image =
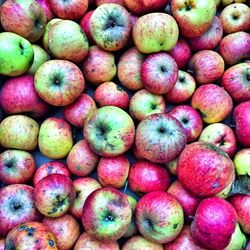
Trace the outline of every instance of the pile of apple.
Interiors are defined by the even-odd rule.
[[[0,0],[0,18],[1,22],[0,45],[0,250],[31,250],[35,249],[84,250],[224,250],[250,249],[247,238],[250,234],[250,36],[250,10],[248,1],[239,0],[37,0]]]

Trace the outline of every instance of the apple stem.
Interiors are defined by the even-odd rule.
[[[123,192],[125,195],[128,187],[128,181],[126,179],[125,186]]]

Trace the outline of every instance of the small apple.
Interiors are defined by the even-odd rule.
[[[238,151],[233,160],[237,175],[249,175],[250,177],[250,150],[249,148],[245,148]]]
[[[36,0],[43,9],[45,13],[47,22],[48,22],[52,19],[54,18],[54,14],[51,8],[50,1],[51,0]]]
[[[81,27],[87,37],[88,40],[90,44],[94,44],[94,41],[91,34],[90,29],[90,19],[94,11],[95,10],[91,10],[87,12],[82,18],[79,24],[80,24]]]

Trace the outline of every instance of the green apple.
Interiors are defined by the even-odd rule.
[[[229,4],[236,3],[245,3],[248,1],[246,0],[221,0],[220,3],[224,6],[231,5]]]
[[[249,175],[250,177],[250,148],[245,148],[241,150],[235,155],[233,162],[234,161],[235,168],[238,175]]]
[[[240,228],[238,223],[237,222],[236,227],[234,233],[232,235],[231,240],[229,244],[224,250],[244,250],[246,246],[246,237],[242,232]]]
[[[32,46],[29,41],[22,37],[16,34],[9,32],[4,32],[0,33],[0,74],[8,76],[17,76],[22,74],[28,71],[31,66],[33,62],[34,56],[34,52]]]

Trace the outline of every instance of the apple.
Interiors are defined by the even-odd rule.
[[[87,141],[85,139],[77,142],[71,149],[67,157],[67,165],[69,169],[70,172],[77,176],[83,177],[89,175],[93,170],[97,164],[99,159],[98,160],[98,155],[95,154],[91,149]]]
[[[236,211],[238,215],[238,222],[240,225],[243,232],[248,235],[250,234],[250,212],[248,208],[249,208],[250,200],[250,195],[246,195],[238,194],[229,198],[229,201]]]
[[[156,163],[165,163],[175,159],[181,152],[185,146],[187,140],[187,136],[183,127],[179,121],[173,117],[167,114],[153,114],[143,119],[139,124],[136,131],[136,135],[135,140],[136,146],[140,154],[146,159]]]
[[[198,207],[193,221],[191,225],[191,233],[195,241],[203,248],[216,250],[223,249],[227,247],[235,230],[237,222],[237,214],[235,210],[231,204],[224,200],[216,197],[214,197],[205,199],[200,203]]]
[[[49,60],[50,58],[48,54],[44,49],[39,46],[35,44],[32,44],[32,46],[34,53],[34,59],[32,64],[29,70],[28,69],[28,73],[34,75],[39,67],[45,62]]]
[[[245,250],[249,250],[250,248],[250,242],[248,242],[248,243]]]
[[[70,104],[74,102],[80,95],[85,88],[85,81],[82,73],[78,67],[73,63],[66,60],[50,60],[41,65],[36,72],[34,80],[35,88],[38,94],[43,100],[52,105],[57,106],[65,106]]]
[[[82,29],[87,37],[88,40],[90,44],[94,44],[94,41],[91,34],[90,29],[90,19],[94,11],[95,10],[91,10],[89,11],[81,18],[80,23],[79,23]]]
[[[66,19],[71,19],[69,20],[77,19],[84,15],[86,12],[88,8],[88,0],[76,0],[66,1],[50,0],[50,4],[53,11],[59,18]]]
[[[129,188],[134,192],[140,195],[144,195],[145,193],[149,193],[155,191],[166,191],[168,188],[170,184],[170,177],[166,169],[161,166],[161,165],[145,160],[140,160],[132,164],[129,173],[128,181],[129,185]]]
[[[192,50],[196,51],[201,50],[212,50],[216,48],[221,40],[223,36],[223,29],[222,24],[219,18],[215,16],[214,17],[213,21],[209,29],[204,33],[199,36],[193,37],[188,39],[188,42]]]
[[[152,242],[160,244],[169,242],[175,239],[181,231],[184,223],[184,217],[182,208],[179,202],[170,194],[166,192],[160,191],[155,191],[147,194],[140,199],[137,204],[135,210],[135,221],[139,231],[146,239]]]
[[[233,103],[232,99],[228,93],[224,90],[225,89],[214,84],[206,84],[197,88],[192,97],[191,102],[192,107],[198,110],[201,114],[204,122],[208,123],[209,124],[223,121],[229,115],[233,108]]]
[[[84,125],[87,119],[92,116],[92,115],[96,110],[96,106],[95,102],[92,98],[92,97],[87,94],[81,94],[72,104],[63,107],[63,113],[64,119],[74,126],[77,127],[82,128]]]
[[[247,102],[243,102],[235,107],[233,113],[233,118],[236,124],[235,132],[236,134],[237,141],[241,144],[246,147],[250,147],[250,132],[249,128],[250,120],[250,101],[245,101]]]
[[[135,133],[135,127],[132,119],[126,112],[121,109],[117,107],[111,106],[106,106],[98,109],[85,124],[84,129],[84,137],[88,142],[92,150],[97,154],[106,157],[112,157],[120,155],[126,152],[130,148],[131,148],[134,141]]]
[[[178,78],[178,66],[174,59],[171,56],[164,52],[158,52],[147,56],[142,65],[141,70],[141,77],[144,87],[152,93],[155,94],[164,94],[170,92],[173,88]]]
[[[200,84],[206,84],[215,82],[217,80],[223,75],[224,71],[224,61],[223,59],[218,53],[211,50],[203,50],[194,54],[189,62],[188,67],[188,72],[194,75],[195,80]]]
[[[233,232],[229,245],[224,249],[226,250],[243,249],[241,250],[245,249],[246,245],[246,237],[242,232],[238,223],[237,222],[236,227],[234,233]]]
[[[36,0],[43,9],[45,13],[47,22],[48,22],[52,19],[54,18],[54,14],[51,8],[50,1],[51,0]]]
[[[6,236],[10,230],[16,226],[22,223],[39,220],[41,219],[41,216],[37,210],[34,203],[34,189],[30,186],[23,184],[13,184],[4,187],[0,189],[0,218],[1,222],[0,227],[0,235]]]
[[[164,250],[162,244],[154,243],[150,241],[139,235],[132,237],[128,239],[122,247],[121,250],[143,250],[147,249],[158,250]]]
[[[89,48],[89,52],[84,61],[82,67],[83,74],[87,81],[95,85],[98,85],[104,82],[106,82],[110,81],[115,77],[116,73],[115,57],[111,52],[105,51],[95,45]]]
[[[141,155],[141,154],[136,146],[135,142],[132,147],[132,151],[133,155],[137,160],[141,160],[145,158]]]
[[[95,0],[95,3],[97,7],[103,4],[108,3],[113,3],[118,4],[124,7],[126,7],[124,0]]]
[[[30,151],[35,149],[37,145],[39,126],[37,122],[33,119],[27,116],[21,115],[13,115],[6,117],[0,124],[0,145],[3,147],[23,150]]]
[[[142,16],[137,20],[133,28],[133,39],[136,47],[140,52],[145,53],[152,53],[162,51],[169,51],[174,48],[178,40],[179,32],[178,26],[174,18],[170,15],[163,13],[151,13]]]
[[[247,1],[245,0],[221,0],[221,4],[224,6],[227,6],[234,3],[244,3]]]
[[[33,178],[33,180],[34,188],[38,183],[38,182],[49,175],[54,174],[56,173],[66,175],[64,176],[70,177],[70,173],[67,167],[64,163],[57,161],[51,161],[46,163],[45,163],[37,168],[37,169]]]
[[[177,180],[173,182],[168,189],[167,192],[173,195],[181,205],[183,209],[185,220],[185,221],[188,225],[192,220],[199,204],[201,199],[195,196],[185,189],[181,183]]]
[[[202,119],[199,113],[195,109],[188,105],[178,105],[171,109],[168,113],[170,115],[178,120],[182,125],[187,135],[187,143],[193,142],[194,141],[198,138],[201,133],[203,128],[203,124]]]
[[[181,37],[180,37],[177,42],[176,44],[169,53],[175,60],[177,64],[179,69],[183,69],[187,64],[191,57],[191,50],[189,45],[185,39]]]
[[[78,238],[78,239],[75,245],[74,250],[81,250],[85,249],[92,250],[120,250],[119,245],[117,241],[107,242],[101,242],[96,240],[91,237],[85,232]]]
[[[186,146],[180,155],[178,162],[177,169],[177,175],[179,180],[184,187],[192,194],[199,197],[204,197],[213,196],[217,194],[223,190],[228,186],[235,175],[234,165],[232,161],[226,153],[219,148],[209,143],[199,142],[195,142]]]
[[[177,165],[179,157],[177,157],[177,158],[173,160],[166,163],[165,164],[166,168],[170,174],[174,175],[175,177],[177,174]]]
[[[73,145],[73,141],[72,137],[71,128],[69,124],[64,120],[60,118],[52,117],[50,117],[43,121],[40,128],[39,133],[38,140],[38,144],[40,152],[45,156],[51,159],[59,159],[63,158],[67,156]]]
[[[35,205],[39,212],[45,216],[50,217],[59,217],[67,213],[74,201],[75,197],[75,191],[72,180],[68,177],[62,174],[51,174],[44,178],[38,182],[34,189],[34,197]]]
[[[76,192],[76,196],[72,206],[70,209],[70,212],[77,220],[81,220],[82,213],[82,209],[85,202],[88,196],[94,191],[100,188],[101,188],[101,186],[97,180],[93,178],[89,177],[85,177],[83,178],[79,178],[73,181],[73,184]]]
[[[1,42],[0,51],[0,59],[1,63],[0,74],[8,76],[17,76],[22,74],[28,71],[31,66],[33,62],[34,56],[34,52],[32,46],[29,41],[22,37],[16,34],[9,32],[1,32],[0,35],[0,44]]]
[[[130,164],[128,159],[125,155],[121,155],[119,156],[108,158],[102,157],[99,162],[97,168],[97,174],[98,180],[103,187],[108,187],[106,186],[112,187],[118,189],[124,187],[126,180],[127,180],[130,168]]]
[[[209,0],[205,1],[201,0],[194,0],[190,1],[182,0],[171,0],[171,11],[180,28],[182,35],[186,37],[194,37],[199,36],[207,31],[212,24],[214,17],[216,13],[216,6],[214,0]]]
[[[0,238],[0,250],[4,250],[5,244],[5,238]]]
[[[247,5],[240,3],[234,3],[224,8],[220,14],[219,18],[222,24],[224,33],[227,34],[233,33],[241,31],[249,31],[250,27],[250,17],[249,19],[250,13],[250,9]]]
[[[107,3],[101,5],[95,9],[90,19],[90,31],[93,39],[98,46],[103,49],[109,51],[115,51],[119,50],[125,46],[129,40],[132,28],[130,16],[125,8],[118,4],[111,3]]]
[[[165,113],[166,107],[166,105],[163,96],[154,94],[145,89],[142,89],[138,91],[131,97],[129,105],[129,113],[131,117],[139,121],[143,120],[143,119],[152,114],[163,113]]]
[[[10,231],[6,239],[5,245],[5,249],[7,250],[14,249],[34,249],[53,250],[57,250],[56,239],[54,235],[50,232],[48,228],[41,223],[34,221],[30,222],[29,222],[18,225]]]
[[[250,65],[249,61],[244,63],[240,63],[233,66],[227,69],[224,73],[221,80],[221,84],[224,88],[230,95],[235,102],[239,102],[250,101],[250,89],[248,85],[250,80]]]
[[[117,71],[117,75],[122,85],[129,89],[134,91],[139,90],[143,88],[143,84],[141,78],[141,68],[144,61],[144,55],[134,47],[132,47],[125,51],[121,56],[118,63]]]
[[[0,96],[0,106],[6,113],[11,114],[15,114],[24,113],[28,114],[32,117],[37,118],[43,117],[48,111],[48,106],[38,95],[35,89],[34,84],[34,76],[25,74],[21,76],[11,78],[7,80],[1,89]]]
[[[199,141],[206,142],[210,143],[219,148],[229,155],[230,157],[234,156],[236,152],[237,146],[236,138],[233,131],[230,127],[225,124],[221,123],[214,123],[204,128],[201,133],[199,139]]]
[[[82,222],[85,229],[88,234],[95,239],[99,241],[106,242],[115,241],[120,238],[127,230],[131,220],[132,213],[127,197],[122,193],[114,188],[110,188],[106,187],[106,188],[97,189],[89,195],[84,204],[82,214]]]
[[[7,150],[0,154],[0,180],[7,184],[16,184],[27,183],[33,176],[35,172],[36,168],[35,160],[31,154],[25,151],[19,150]]]
[[[233,160],[237,175],[249,175],[250,177],[250,150],[249,148],[245,148],[240,150],[239,150],[235,156]]]
[[[6,0],[1,7],[1,24],[5,31],[12,32],[17,34],[25,38],[31,42],[35,42],[43,35],[44,29],[47,21],[45,12],[41,5],[34,0],[15,0],[17,1],[10,0]]]
[[[101,107],[106,106],[115,106],[124,109],[128,108],[129,104],[129,96],[127,92],[121,87],[113,82],[107,82],[103,83],[97,87],[94,93],[94,99],[97,104]]]
[[[60,20],[51,26],[48,32],[48,43],[49,49],[52,54],[55,58],[64,60],[68,60],[74,63],[79,63],[83,61],[86,56],[88,52],[89,46],[88,40],[85,34],[82,30],[80,25],[73,21],[69,20]]]
[[[223,58],[226,64],[229,65],[233,65],[239,62],[240,60],[245,59],[249,59],[250,57],[250,34],[246,32],[240,31],[241,32],[236,32],[228,35],[224,37],[221,41],[219,45],[219,53]]]
[[[55,236],[58,249],[63,250],[68,250],[72,249],[75,243],[79,237],[80,235],[80,227],[76,219],[72,216],[68,214],[66,214],[58,218],[54,218],[44,217],[42,221],[43,225],[47,227],[51,233]]]
[[[178,78],[173,88],[169,92],[165,94],[166,101],[169,103],[180,104],[185,102],[189,100],[193,94],[196,88],[196,83],[192,75],[184,71],[179,70],[178,73]]]

